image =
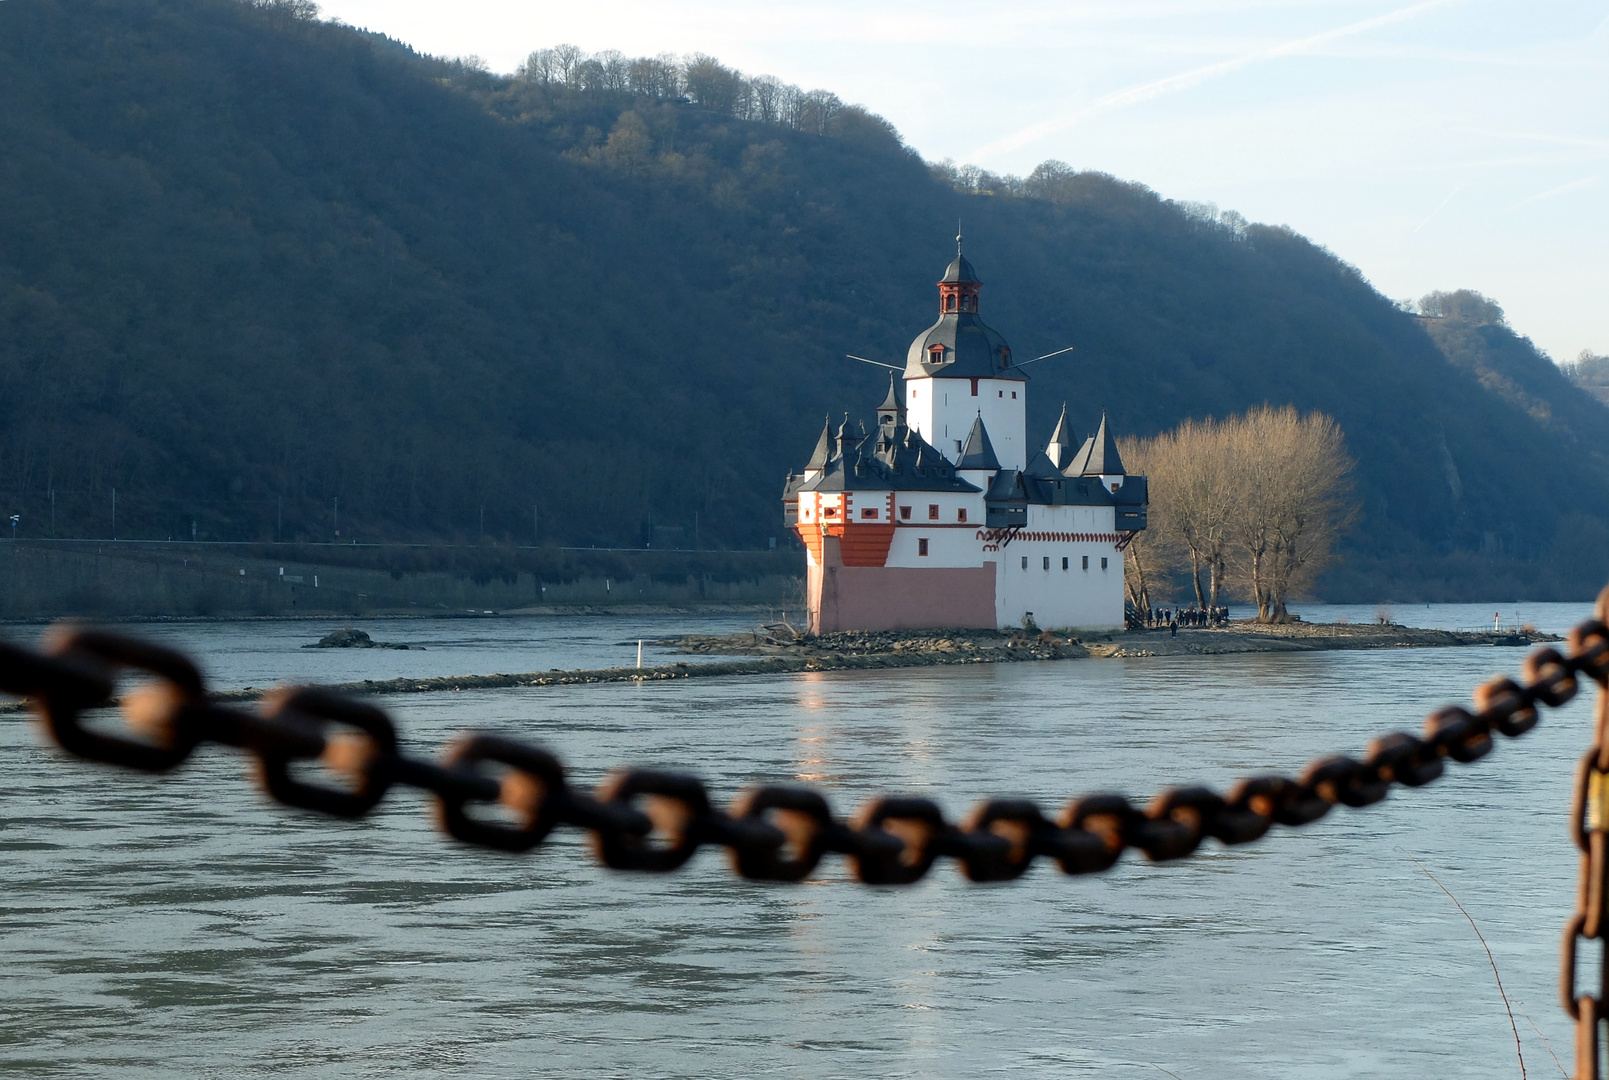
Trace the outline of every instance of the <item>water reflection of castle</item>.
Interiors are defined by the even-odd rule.
[[[790,475],[784,494],[785,517],[808,548],[808,599],[811,630],[1017,627],[1027,615],[1042,627],[1121,627],[1124,611],[1123,548],[1146,525],[1147,477],[1126,475],[1104,414],[1094,435],[1080,442],[1074,435],[1065,408],[1047,446],[1027,460],[1026,378],[1005,340],[979,317],[980,281],[959,248],[940,283],[939,321],[912,340],[904,372],[904,394],[893,376],[874,432],[826,425],[802,474]]]

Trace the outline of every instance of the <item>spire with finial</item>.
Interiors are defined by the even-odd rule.
[[[830,421],[830,417],[825,417],[822,431],[815,449],[805,467],[806,472],[819,471],[824,469],[833,456],[832,435]]]
[[[972,266],[962,253],[963,239],[958,219],[957,254],[939,283],[941,304],[941,314],[976,314],[978,310],[978,298],[981,285]]]
[[[1064,402],[1059,420],[1055,428],[1045,452],[1050,461],[1059,469],[1064,468],[1071,463],[1073,457],[1077,452],[1081,443],[1077,438],[1072,426],[1068,419],[1066,402]]]
[[[889,391],[884,401],[878,408],[879,425],[903,422],[906,410],[902,397],[899,391],[896,372],[890,372]]]

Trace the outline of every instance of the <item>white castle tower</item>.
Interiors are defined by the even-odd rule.
[[[1013,366],[1011,351],[1003,337],[983,323],[979,314],[979,296],[982,285],[969,261],[961,254],[962,237],[957,235],[957,254],[940,281],[940,314],[938,320],[909,346],[905,371],[907,416],[910,427],[947,456],[957,460],[976,417],[993,433],[994,449],[1002,467],[1021,470],[1026,464],[1025,428],[1026,376]]]

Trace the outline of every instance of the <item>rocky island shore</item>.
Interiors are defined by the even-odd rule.
[[[1176,636],[1165,630],[1132,630],[1071,638],[1050,633],[1003,632],[978,630],[848,632],[811,636],[780,624],[734,635],[692,635],[655,642],[705,659],[654,666],[365,681],[331,686],[332,691],[371,695],[670,680],[705,677],[1043,661],[1241,653],[1470,646],[1521,646],[1559,639],[1544,633],[1462,632],[1420,629],[1393,625],[1289,623],[1275,626],[1236,621],[1220,628],[1180,630]],[[214,694],[215,700],[254,700],[264,692],[255,688]]]

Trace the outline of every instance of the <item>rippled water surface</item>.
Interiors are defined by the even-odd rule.
[[[1575,860],[1565,823],[1572,764],[1588,739],[1590,705],[1579,701],[1481,762],[1364,811],[1337,810],[1317,825],[1164,867],[1129,858],[1107,875],[1070,879],[1043,865],[1012,885],[970,886],[946,866],[908,890],[850,885],[837,861],[802,887],[736,881],[713,851],[672,877],[648,879],[598,870],[570,832],[530,857],[478,853],[433,833],[422,798],[401,791],[361,824],[331,823],[265,804],[230,753],[210,748],[174,777],[144,778],[62,759],[18,719],[0,728],[5,888],[1,902],[0,1068],[17,1075],[864,1077],[971,1077],[994,1074],[1181,1077],[1517,1077],[1512,1034],[1481,946],[1449,900],[1408,861],[1410,852],[1434,871],[1477,919],[1498,960],[1534,1077],[1556,1071],[1526,1014],[1562,1055],[1572,1042],[1554,993],[1559,932],[1573,902]],[[430,749],[464,728],[490,728],[552,745],[586,784],[622,762],[694,770],[725,800],[748,782],[803,780],[825,787],[841,811],[882,790],[931,795],[956,816],[982,795],[1024,793],[1053,808],[1071,794],[1110,788],[1143,797],[1161,786],[1294,768],[1324,751],[1353,751],[1521,661],[1520,649],[1456,649],[1157,658],[560,687],[385,699],[411,745]],[[434,653],[301,653],[328,625],[209,623],[146,628],[202,654],[218,685],[261,685],[284,676],[341,679],[438,672]],[[653,627],[554,619],[410,624],[421,641],[458,640],[484,671],[588,665]],[[1535,606],[1527,621],[1561,627],[1587,613],[1585,606]],[[678,628],[713,630],[749,624],[682,619]]]

